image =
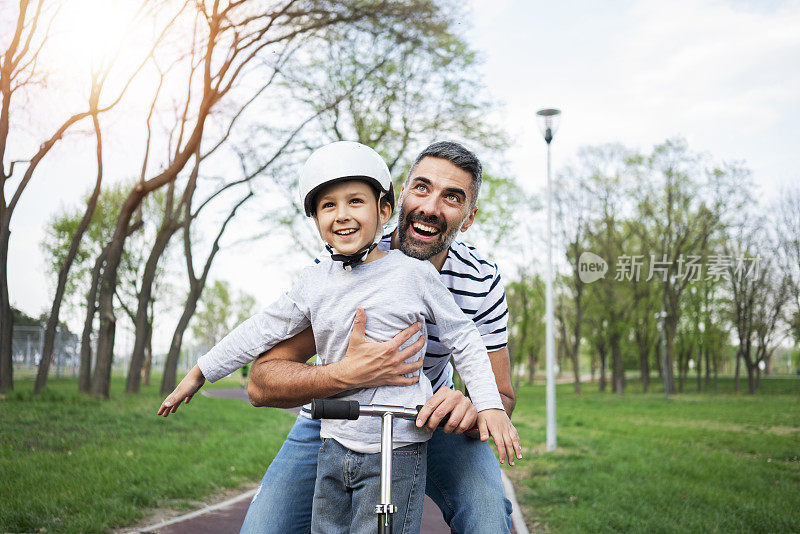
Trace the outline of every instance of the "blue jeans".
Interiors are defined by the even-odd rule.
[[[377,515],[374,508],[380,501],[381,453],[367,454],[351,451],[332,439],[323,438],[318,457],[317,477],[313,501],[312,532],[323,534],[374,534],[377,526]],[[392,516],[394,531],[400,534],[418,534],[421,527],[426,465],[426,443],[422,442],[394,449],[392,457],[392,470],[391,501],[398,508]]]
[[[498,462],[488,444],[461,435],[447,434],[438,428],[427,445],[427,469],[426,492],[441,510],[452,531],[456,533],[508,533],[510,526],[511,503],[504,497]],[[307,534],[311,532],[311,519],[318,455],[321,444],[319,433],[320,422],[299,415],[286,440],[268,469],[251,503],[241,530],[242,534]]]

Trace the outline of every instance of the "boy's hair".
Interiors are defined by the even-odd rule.
[[[448,161],[457,167],[469,173],[472,177],[471,192],[471,210],[476,207],[482,181],[482,165],[476,155],[461,144],[450,141],[441,141],[433,143],[426,148],[418,155],[410,169],[406,183],[416,167],[423,158],[430,157],[443,159]]]
[[[311,207],[311,216],[316,218],[317,204],[317,200],[319,196],[319,193],[332,184],[345,182],[356,181],[364,183],[368,185],[376,196],[376,202],[379,202],[379,208],[384,204],[392,205],[387,196],[383,195],[383,198],[380,191],[371,181],[355,177],[348,177],[338,180],[332,181],[324,186],[320,191],[316,192],[312,198]]]

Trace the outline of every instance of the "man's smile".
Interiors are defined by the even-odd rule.
[[[429,224],[422,223],[418,221],[414,221],[411,225],[413,232],[417,235],[423,238],[431,238],[436,236],[440,233],[440,229],[436,227]]]

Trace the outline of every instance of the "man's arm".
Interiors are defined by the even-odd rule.
[[[356,313],[353,330],[345,357],[338,362],[322,366],[309,365],[305,363],[316,351],[312,329],[308,328],[293,338],[283,341],[259,357],[253,365],[248,390],[251,403],[255,406],[288,407],[300,406],[315,398],[324,398],[354,388],[384,385],[409,385],[418,381],[418,377],[403,377],[421,368],[423,364],[421,356],[415,363],[404,363],[404,361],[421,350],[425,341],[422,336],[412,344],[399,351],[400,346],[420,329],[420,325],[416,323],[402,331],[391,340],[379,343],[368,341],[365,335],[366,315],[360,307]]]
[[[490,352],[488,354],[499,392],[505,410],[510,418],[515,407],[516,399],[511,379],[510,354],[506,346],[498,350]]]

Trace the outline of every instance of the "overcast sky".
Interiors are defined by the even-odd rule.
[[[508,155],[511,172],[531,191],[539,190],[544,182],[544,143],[534,121],[535,110],[546,107],[562,108],[563,120],[553,145],[555,168],[572,158],[580,146],[616,141],[643,151],[672,136],[684,136],[693,150],[706,152],[717,160],[744,160],[765,198],[773,198],[780,187],[799,180],[798,148],[800,129],[800,2],[688,1],[578,1],[556,2],[496,0],[474,0],[472,9],[463,16],[468,39],[484,59],[485,82],[492,96],[503,104],[495,119],[508,130],[515,143]],[[65,148],[55,152],[31,183],[15,215],[9,273],[12,304],[35,316],[48,307],[51,296],[39,247],[44,223],[60,205],[77,203],[93,184],[93,161],[72,175],[88,177],[83,186],[67,181],[69,189],[55,189],[53,185],[69,150]],[[247,246],[221,252],[211,277],[231,281],[234,287],[249,290],[263,306],[288,287],[293,273],[287,265],[268,265],[252,260],[253,251]]]
[[[556,2],[496,0],[474,0],[472,44],[485,55],[485,80],[493,95],[506,104],[500,118],[517,142],[509,156],[519,180],[539,185],[544,182],[544,144],[534,121],[535,110],[553,106],[563,110],[563,121],[553,145],[555,164],[568,158],[582,145],[619,141],[631,147],[646,150],[669,137],[684,135],[692,149],[708,153],[717,160],[744,160],[753,172],[755,182],[769,191],[800,177],[798,165],[800,126],[800,2],[745,1],[576,1]]]

